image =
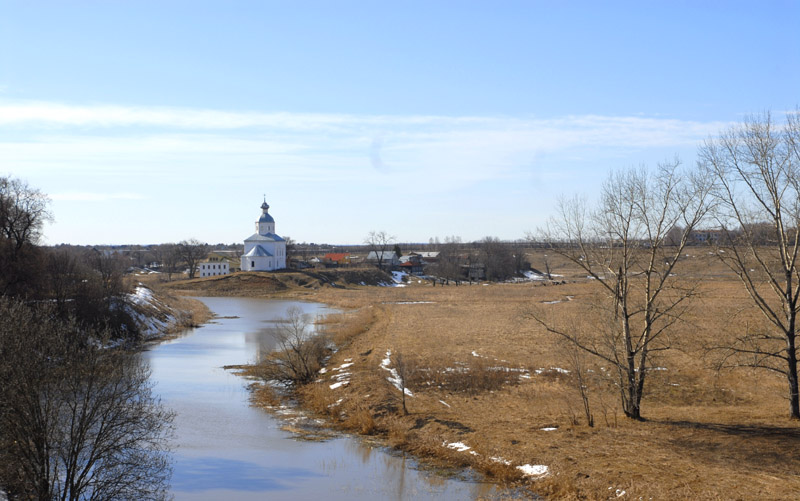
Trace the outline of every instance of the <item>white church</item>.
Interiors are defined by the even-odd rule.
[[[244,253],[241,258],[241,271],[268,271],[286,268],[286,241],[275,233],[275,222],[272,216],[268,213],[269,206],[265,200],[261,206],[262,214],[256,223],[256,233],[244,240]]]

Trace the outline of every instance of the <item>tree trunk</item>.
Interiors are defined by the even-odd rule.
[[[797,358],[795,345],[796,337],[793,331],[787,337],[788,350],[787,357],[788,366],[787,375],[789,386],[790,415],[792,419],[800,419],[800,398],[798,390]]]

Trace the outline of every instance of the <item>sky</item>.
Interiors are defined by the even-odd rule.
[[[569,1],[274,2],[266,1],[0,1],[0,175],[21,178],[50,197],[54,221],[44,229],[44,244],[152,244],[194,238],[213,244],[240,242],[252,232],[265,196],[279,234],[305,243],[359,244],[371,230],[385,231],[401,242],[426,242],[433,237],[460,236],[465,242],[492,236],[514,241],[544,225],[560,197],[581,194],[592,200],[611,171],[678,158],[691,168],[700,142],[752,114],[771,111],[777,118],[800,103],[800,1]]]

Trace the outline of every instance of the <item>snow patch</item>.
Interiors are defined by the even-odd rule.
[[[443,445],[450,449],[453,449],[459,452],[463,452],[468,451],[472,448],[468,446],[462,442],[455,442],[451,443],[443,442]]]
[[[393,386],[399,390],[404,391],[405,395],[413,397],[413,393],[407,388],[403,388],[401,380],[395,368],[390,368],[389,366],[391,362],[391,350],[387,350],[386,354],[386,358],[382,360],[380,367],[390,373],[390,375],[387,379]]]
[[[526,465],[517,466],[516,469],[520,470],[525,477],[541,478],[549,474],[549,470],[548,466],[544,465],[536,465],[524,464]]]
[[[330,389],[336,389],[343,386],[349,385],[349,381],[347,380],[343,380],[345,381],[340,381],[336,383],[330,385]]]

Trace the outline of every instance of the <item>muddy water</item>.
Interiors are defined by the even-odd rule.
[[[222,365],[252,363],[260,351],[271,346],[271,338],[267,331],[271,320],[281,316],[293,305],[312,315],[330,313],[322,304],[240,298],[199,298],[221,318],[194,330],[181,338],[160,344],[144,355],[152,369],[152,377],[164,404],[177,413],[172,492],[176,500],[258,499],[325,500],[382,499],[465,499],[492,498],[503,494],[491,484],[446,477],[418,469],[415,462],[380,448],[374,448],[355,438],[343,437],[321,442],[305,442],[280,429],[282,423],[267,412],[249,406],[245,380],[222,369]]]

